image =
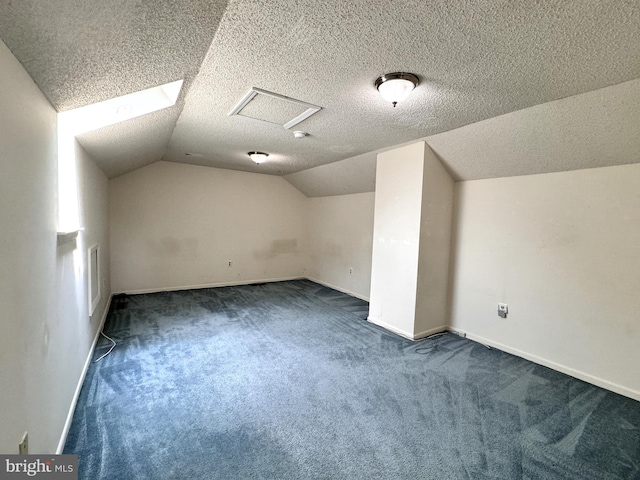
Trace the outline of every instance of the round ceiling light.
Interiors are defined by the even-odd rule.
[[[375,81],[375,86],[380,93],[383,99],[391,103],[395,107],[398,102],[404,100],[419,83],[418,77],[414,74],[403,72],[395,72],[383,75]]]
[[[256,164],[260,164],[264,162],[270,154],[262,152],[256,151],[251,151],[253,152],[248,152],[249,157],[250,156],[251,160],[255,162]]]

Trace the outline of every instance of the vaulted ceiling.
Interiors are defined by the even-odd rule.
[[[170,108],[81,135],[79,141],[110,178],[160,160],[282,175],[311,196],[315,184],[344,182],[336,193],[362,190],[372,183],[372,160],[378,150],[425,138],[458,180],[545,172],[640,161],[638,141],[626,125],[640,121],[640,36],[640,6],[636,0],[439,1],[247,0],[55,0],[3,0],[0,4],[0,36],[58,111],[64,111],[180,79],[186,79],[177,103]],[[289,131],[280,125],[295,111],[279,101],[254,102],[251,114],[280,124],[227,114],[253,86],[322,107],[320,111]],[[419,75],[420,84],[407,100],[394,108],[380,97],[373,84],[380,74],[404,70]],[[608,135],[615,130],[606,153],[591,156],[585,164],[571,158],[571,144],[597,143],[598,135]],[[246,154],[253,149],[271,153],[268,162],[255,166]],[[299,128],[310,135],[296,140],[291,132]]]

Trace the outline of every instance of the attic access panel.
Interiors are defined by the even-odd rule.
[[[257,88],[253,86],[249,91],[233,109],[229,112],[228,116],[238,115],[269,123],[281,125],[286,129],[292,128],[320,110],[321,107],[282,95]]]

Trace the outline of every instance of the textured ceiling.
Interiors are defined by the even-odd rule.
[[[227,2],[216,0],[60,0],[51,1],[30,0],[3,0],[0,4],[0,36],[25,68],[58,112],[67,110],[178,80],[195,76],[210,45]]]
[[[77,139],[107,176],[111,178],[144,166],[162,159],[165,153],[168,141],[174,128],[180,112],[181,104],[143,116],[139,117],[98,130],[80,135]]]
[[[319,182],[333,170],[316,167],[357,157],[334,168],[339,176],[361,171],[367,153],[419,139],[434,137],[432,146],[459,180],[563,170],[615,162],[615,155],[590,155],[586,161],[573,159],[552,126],[572,119],[558,118],[549,123],[550,142],[542,148],[532,140],[526,121],[505,140],[497,126],[491,135],[505,147],[493,149],[487,141],[480,159],[469,154],[482,142],[486,120],[536,105],[640,78],[640,5],[634,0],[456,1],[296,1],[285,0],[213,2],[209,0],[166,1],[64,0],[53,2],[6,0],[0,4],[0,35],[56,108],[64,110],[185,77],[186,84],[176,107],[82,136],[79,141],[111,177],[160,159],[287,176],[292,183]],[[311,136],[298,140],[281,126],[227,114],[252,86],[323,107],[320,111],[293,129],[306,130]],[[395,109],[381,99],[372,84],[377,76],[393,71],[410,71],[420,76],[421,85]],[[279,119],[288,114],[266,103],[249,107],[263,118]],[[269,162],[257,166],[245,154],[252,149],[270,152]],[[615,131],[627,136],[628,130],[614,125],[605,132],[596,121],[594,138]],[[362,189],[368,174],[346,181],[350,190]],[[544,114],[533,123],[546,125]],[[468,124],[473,130],[455,130]],[[291,175],[312,168],[306,175]]]
[[[315,197],[339,195],[368,192],[374,192],[375,186],[377,152],[371,152],[332,163],[323,165],[284,176],[286,180],[293,185],[307,197]]]
[[[447,169],[456,180],[473,180],[498,177],[535,174],[628,164],[640,162],[640,136],[637,129],[640,124],[640,79],[631,81],[502,115],[446,132],[422,138],[438,156]],[[308,197],[313,197],[375,191],[376,154],[387,149],[372,152],[285,176],[287,180]]]
[[[514,112],[454,130],[424,138],[430,147],[440,158],[455,178],[464,180],[535,174],[636,163],[640,161],[640,79],[628,82]]]

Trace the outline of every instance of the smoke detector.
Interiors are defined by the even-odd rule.
[[[294,131],[293,134],[296,139],[300,139],[305,137],[309,135],[307,132],[301,131]]]

